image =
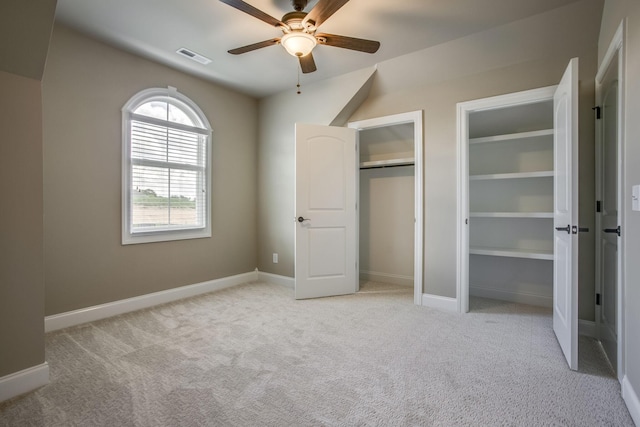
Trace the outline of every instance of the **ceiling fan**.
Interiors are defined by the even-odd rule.
[[[241,0],[219,0],[222,2],[280,29],[283,33],[282,38],[274,38],[234,49],[227,52],[236,55],[273,45],[282,44],[288,53],[299,58],[300,65],[303,73],[310,73],[317,70],[312,53],[313,48],[318,44],[337,47],[369,53],[374,53],[380,48],[380,43],[376,41],[323,33],[316,33],[318,27],[350,0],[319,0],[309,13],[303,11],[309,0],[291,0],[294,10],[286,14],[279,20]]]

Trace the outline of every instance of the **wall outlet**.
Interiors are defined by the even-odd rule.
[[[632,188],[632,210],[635,211],[640,211],[640,185],[634,185]]]
[[[276,264],[278,263],[278,253],[273,253],[273,263]]]

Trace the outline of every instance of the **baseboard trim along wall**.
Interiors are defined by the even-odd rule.
[[[596,323],[593,321],[581,320],[581,318],[578,322],[578,327],[579,335],[586,336],[592,338],[598,338],[597,333]]]
[[[34,390],[49,383],[49,367],[46,361],[44,363],[10,374],[0,378],[0,402],[16,397]]]
[[[413,276],[400,275],[387,273],[378,272],[366,270],[360,270],[359,275],[361,280],[376,282],[387,283],[406,286],[414,286],[414,280]]]
[[[255,271],[200,283],[166,290],[108,303],[53,315],[45,317],[45,332],[49,332],[134,311],[218,290],[258,280],[258,270]]]
[[[520,293],[510,292],[505,290],[489,288],[473,286],[469,286],[469,295],[487,298],[494,299],[544,307],[553,308],[553,302],[552,297],[528,293]]]
[[[295,288],[295,278],[284,276],[263,272],[258,271],[258,280],[287,287],[293,289]]]
[[[429,294],[423,294],[421,304],[423,306],[444,310],[451,311],[458,311],[458,303],[456,298],[445,297]]]
[[[640,426],[640,400],[638,397],[638,395],[629,381],[627,376],[625,375],[622,381],[622,396],[626,404],[632,418],[634,422],[637,426]]]

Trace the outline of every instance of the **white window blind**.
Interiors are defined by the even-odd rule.
[[[126,112],[127,130],[126,156],[127,161],[126,216],[126,231],[123,236],[123,243],[180,239],[194,237],[204,237],[210,235],[208,207],[210,198],[208,193],[209,137],[210,131],[199,117],[198,113],[183,102],[172,97],[154,95]],[[202,230],[205,236],[201,235],[198,230]]]

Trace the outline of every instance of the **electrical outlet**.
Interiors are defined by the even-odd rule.
[[[276,264],[278,263],[278,253],[273,253],[273,263]]]
[[[635,211],[640,211],[640,185],[634,185],[632,188],[632,210]]]

